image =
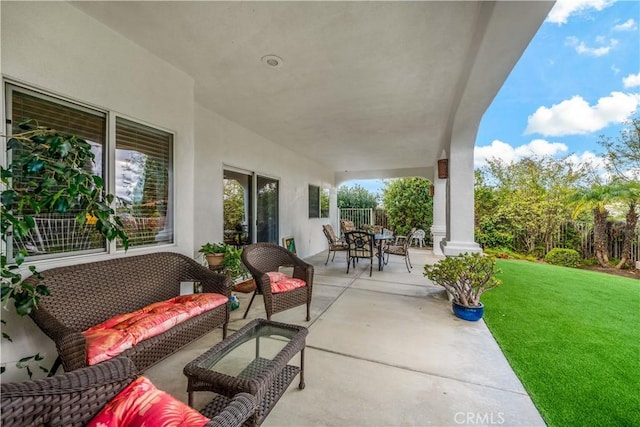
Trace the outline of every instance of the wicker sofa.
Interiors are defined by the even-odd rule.
[[[42,298],[38,308],[29,314],[41,330],[55,342],[61,362],[66,372],[87,366],[87,346],[83,331],[117,315],[133,312],[154,303],[167,300],[180,295],[181,282],[200,282],[203,292],[220,294],[230,297],[232,283],[226,276],[215,273],[188,257],[177,253],[163,252],[152,254],[133,256],[51,269],[43,272],[41,279],[31,276],[24,282],[34,286],[43,282],[50,290],[52,295]],[[226,338],[229,315],[229,302],[200,314],[174,326],[158,335],[139,342],[134,346],[124,351],[121,355],[130,358],[138,369],[143,371],[194,340],[221,326]]]
[[[123,357],[118,357],[107,361],[71,372],[44,379],[17,383],[2,383],[1,388],[1,424],[6,427],[15,426],[52,426],[69,427],[84,426],[91,420],[119,393],[136,378],[136,369],[131,360]],[[237,395],[218,413],[207,423],[205,427],[232,427],[239,426],[253,414],[257,405],[254,397],[245,393]]]

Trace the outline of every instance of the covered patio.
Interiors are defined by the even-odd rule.
[[[153,2],[2,2],[2,77],[12,84],[103,110],[111,122],[120,116],[171,132],[175,145],[170,174],[172,191],[168,204],[176,209],[166,214],[176,251],[192,256],[203,242],[223,240],[222,184],[226,171],[272,180],[278,189],[278,210],[267,218],[268,238],[259,237],[257,208],[253,205],[246,221],[252,240],[279,242],[282,237],[295,235],[299,253],[308,257],[324,249],[319,218],[307,214],[310,186],[331,190],[330,222],[337,228],[336,187],[349,180],[424,176],[434,184],[434,251],[450,255],[480,251],[473,234],[473,155],[477,129],[484,113],[552,7],[554,1],[348,2],[219,2],[215,1]],[[447,160],[447,174],[437,174],[438,160]],[[108,171],[114,168],[112,159],[105,165]]]
[[[173,143],[167,173],[165,240],[142,245],[126,253],[114,243],[98,250],[26,260],[40,270],[162,251],[176,252],[195,258],[202,243],[223,241],[223,181],[228,170],[251,177],[255,194],[260,178],[277,188],[275,214],[269,217],[269,241],[280,244],[282,238],[294,235],[299,255],[317,265],[310,335],[308,387],[302,394],[292,389],[267,420],[272,424],[456,424],[457,413],[503,413],[508,424],[542,424],[537,414],[482,323],[470,325],[454,319],[440,289],[429,286],[421,271],[423,253],[416,256],[412,275],[400,263],[370,277],[361,270],[347,276],[344,260],[324,267],[326,241],[320,227],[329,222],[338,230],[336,187],[351,179],[421,176],[431,179],[435,188],[433,233],[436,252],[451,254],[480,250],[473,237],[473,149],[480,119],[555,2],[96,2],[1,2],[2,133],[6,135],[14,104],[7,91],[23,91],[47,102],[97,114],[105,124],[100,127],[104,142],[103,173],[109,192],[117,192],[117,123],[131,121],[171,135]],[[57,353],[51,342],[28,319],[7,314],[22,342],[12,348],[3,345],[3,361],[17,361],[20,354],[47,353],[44,364],[50,367]],[[218,331],[150,371],[159,386],[183,398],[182,365],[220,339]],[[330,190],[331,206],[328,218],[309,215],[311,187]],[[298,309],[275,316],[275,320],[302,324]],[[448,175],[442,178],[435,172],[440,159],[448,159]],[[242,309],[233,313],[232,330],[242,326]],[[263,317],[263,308],[257,300],[249,318]],[[255,205],[248,226],[258,228]]]
[[[301,390],[293,383],[264,422],[263,426],[392,426],[402,425],[421,426],[483,425],[542,426],[544,422],[518,379],[513,372],[483,321],[473,323],[454,318],[443,289],[430,283],[422,274],[424,264],[437,261],[431,250],[410,249],[414,268],[408,274],[401,258],[391,259],[383,272],[375,270],[371,278],[367,267],[362,262],[347,276],[345,259],[340,253],[325,267],[326,254],[321,253],[307,259],[315,268],[311,322],[304,322],[305,308],[301,306],[275,315],[272,320],[308,326],[309,330],[305,360],[306,389]],[[183,366],[221,340],[221,330],[216,330],[145,372],[158,387],[187,402],[186,379],[182,374]],[[231,313],[230,333],[255,318],[265,317],[262,301],[257,296],[246,320],[241,319],[251,294],[240,294],[241,308]],[[205,404],[211,393],[196,393],[196,406]],[[299,363],[296,356],[291,363]]]

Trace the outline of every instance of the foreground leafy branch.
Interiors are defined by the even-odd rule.
[[[91,172],[95,157],[90,144],[81,138],[37,125],[33,120],[28,120],[17,125],[21,132],[7,137],[7,150],[12,152],[12,162],[5,168],[1,167],[2,192],[0,197],[2,204],[0,208],[0,230],[5,247],[9,243],[6,237],[24,238],[36,227],[35,216],[45,213],[74,213],[78,224],[83,225],[89,217],[95,220],[95,229],[109,241],[120,239],[124,248],[128,248],[128,236],[120,219],[111,207],[116,196],[106,193],[103,179]],[[4,251],[1,256],[1,300],[5,309],[11,300],[19,316],[28,315],[37,306],[41,298],[50,294],[48,288],[42,284],[35,287],[22,283],[21,267],[28,253],[23,249],[13,254],[11,261]],[[18,366],[32,359],[38,360],[42,357],[38,354],[21,359]],[[35,275],[40,275],[33,264],[28,270]],[[3,332],[3,338],[11,339]]]

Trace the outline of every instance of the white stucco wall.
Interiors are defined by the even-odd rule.
[[[175,206],[180,206],[175,211],[175,245],[151,250],[170,250],[191,255],[193,251],[193,222],[194,104],[193,79],[189,76],[116,33],[67,3],[57,2],[1,2],[1,57],[3,78],[39,89],[174,132]],[[18,357],[44,350],[48,356],[42,365],[50,367],[56,355],[55,348],[30,319],[19,318],[11,311],[2,310],[2,318],[8,320],[8,331],[16,343],[8,345],[5,341],[2,346],[2,363],[8,363],[8,371],[2,377],[3,381],[13,379],[12,362]],[[106,258],[106,254],[93,255],[40,262],[38,266],[41,270],[72,263],[93,261]],[[129,250],[129,255],[150,250]],[[36,375],[42,375],[36,367]]]
[[[314,254],[326,249],[326,240],[322,232],[322,224],[329,223],[329,219],[308,219],[308,185],[333,186],[333,173],[328,169],[250,131],[199,105],[196,105],[195,189],[196,199],[194,214],[194,226],[196,230],[196,250],[203,243],[210,241],[221,241],[223,236],[222,200],[223,188],[222,180],[224,165],[241,169],[279,180],[279,244],[284,236],[294,236],[298,255],[304,257]],[[333,209],[331,214],[336,215]]]

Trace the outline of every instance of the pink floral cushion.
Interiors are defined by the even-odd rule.
[[[274,294],[288,291],[305,286],[306,286],[306,282],[303,280],[291,277],[283,273],[277,272],[269,272],[265,274],[269,276],[271,287],[271,292]]]
[[[188,319],[226,303],[229,299],[224,295],[213,293],[199,293],[195,294],[179,296],[166,301],[155,303],[134,312],[115,316],[83,332],[87,341],[87,362],[89,366],[114,357],[134,346],[139,342],[157,335]]]
[[[211,420],[192,408],[163,391],[157,389],[147,378],[142,376],[131,383],[107,404],[86,426],[91,427],[141,427],[145,426],[152,427],[158,426],[167,427],[200,427]]]

